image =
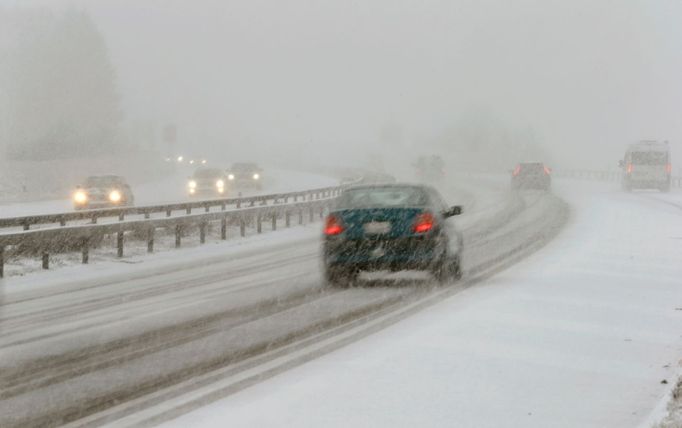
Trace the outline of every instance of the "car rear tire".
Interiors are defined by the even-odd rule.
[[[325,269],[325,279],[328,286],[335,288],[348,288],[353,285],[358,275],[357,269],[344,267],[333,267],[327,266]]]
[[[439,284],[443,285],[449,282],[453,277],[453,272],[452,259],[447,256],[449,255],[445,254],[439,258],[433,265],[431,272],[434,277]]]
[[[459,254],[457,254],[450,263],[451,275],[454,280],[459,280],[462,278],[463,274],[461,266],[461,258]]]

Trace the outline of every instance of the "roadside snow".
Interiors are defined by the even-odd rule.
[[[619,192],[616,184],[555,182],[558,192],[574,207],[574,216],[564,232],[546,249],[513,268],[434,307],[374,335],[168,423],[168,427],[277,426],[445,426],[472,427],[528,426],[535,427],[631,427],[653,423],[657,404],[666,400],[675,384],[682,347],[680,328],[682,324],[682,211],[665,208],[662,202]]]

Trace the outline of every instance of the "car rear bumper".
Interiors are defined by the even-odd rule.
[[[644,188],[642,189],[651,188],[658,188],[664,186],[668,186],[671,182],[670,177],[627,177],[627,175],[624,179],[626,184],[631,187]]]
[[[536,177],[529,177],[517,178],[512,180],[512,187],[519,189],[545,189],[551,187],[551,178],[548,176],[540,176]]]
[[[439,247],[435,239],[424,239],[420,238],[410,238],[387,240],[351,240],[339,241],[327,240],[324,245],[324,263],[330,267],[351,267],[362,270],[423,270],[432,267],[434,263],[442,257],[443,249]]]

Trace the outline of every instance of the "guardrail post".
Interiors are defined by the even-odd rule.
[[[30,226],[30,224],[28,222],[24,222],[23,225],[23,230],[29,230]]]
[[[187,215],[191,214],[192,208],[191,206],[187,206],[186,211],[186,213]]]
[[[45,251],[43,251],[42,254],[42,269],[47,270],[49,269],[49,253]]]
[[[199,226],[200,236],[200,243],[203,244],[205,243],[206,239],[206,229],[207,223],[202,221]]]
[[[289,210],[286,210],[285,213],[285,227],[289,228],[291,225],[291,214]]]
[[[221,211],[225,211],[226,209],[226,205],[225,201],[222,201],[221,204]]]
[[[62,216],[60,219],[60,226],[62,226],[62,227],[66,225],[66,222],[64,218]]]
[[[82,241],[81,253],[82,255],[82,264],[88,264],[89,262],[89,239],[85,237]]]
[[[167,210],[166,211],[166,217],[170,217],[171,215],[171,210],[169,209]]]
[[[272,229],[273,231],[276,230],[277,226],[276,222],[277,220],[277,213],[275,212],[273,212],[272,219]]]
[[[260,214],[258,214],[257,217],[257,233],[259,233],[259,235],[262,231],[262,219]]]
[[[175,228],[175,247],[178,248],[181,246],[181,237],[182,229],[180,224],[177,224]]]
[[[245,237],[246,233],[246,225],[243,216],[241,217],[240,218],[240,235],[241,237]]]
[[[294,202],[297,202],[298,200],[298,195],[296,194],[294,194]]]
[[[151,226],[148,230],[147,235],[147,251],[148,253],[152,253],[154,249],[154,247],[155,227]]]
[[[221,220],[221,240],[226,240],[227,238],[227,217],[223,217]]]
[[[125,217],[125,216],[123,212],[120,212],[118,217],[119,221],[123,221]]]
[[[4,255],[5,249],[4,245],[0,245],[0,278],[3,278],[4,276]]]
[[[210,205],[206,204],[204,208],[205,208],[205,212],[208,213],[210,210]]]
[[[144,217],[145,219],[149,219],[150,218],[150,214],[148,210],[147,212],[145,209],[144,213]]]
[[[237,209],[241,208],[241,199],[237,199],[236,206]]]
[[[123,257],[123,249],[124,237],[124,233],[123,231],[119,231],[118,233],[117,231],[117,257],[119,258]]]
[[[311,222],[311,224],[314,220],[314,208],[311,204],[309,211],[309,222]]]
[[[94,214],[91,219],[91,224],[96,224],[97,222],[97,216],[98,215]]]

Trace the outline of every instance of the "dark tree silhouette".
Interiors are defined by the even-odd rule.
[[[115,72],[109,58],[105,41],[88,13],[73,10],[58,16],[38,10],[18,11],[19,19],[14,20],[16,26],[9,48],[9,65],[5,71],[5,92],[7,96],[5,108],[6,136],[11,157],[23,159],[34,159],[67,158],[105,154],[115,152],[119,144],[118,136],[121,114],[115,80]]]

